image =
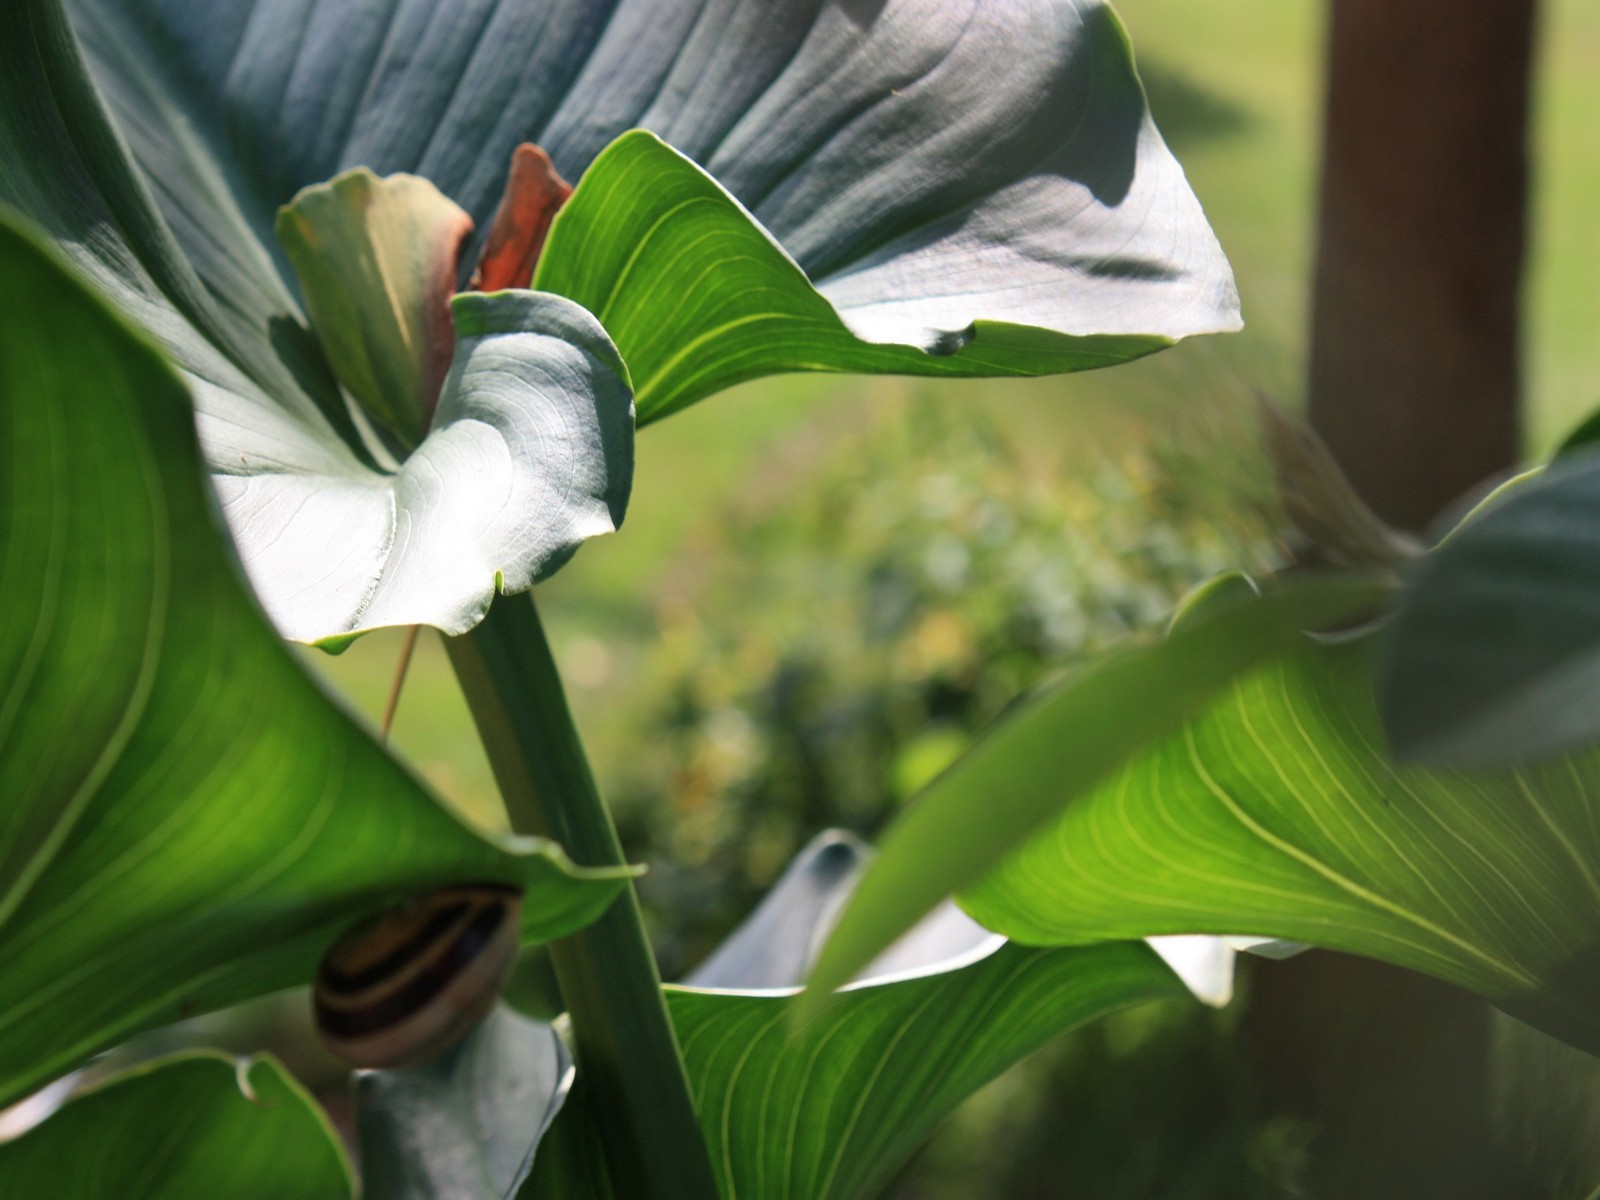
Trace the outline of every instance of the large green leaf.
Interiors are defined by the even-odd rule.
[[[814,1005],[823,993],[843,984],[944,898],[981,878],[1077,797],[1138,751],[1166,735],[1234,677],[1303,638],[1305,628],[1326,627],[1375,603],[1382,593],[1378,584],[1358,577],[1314,579],[1289,584],[1260,599],[1241,577],[1232,577],[1247,598],[1235,600],[1236,588],[1213,589],[1166,639],[1113,656],[1037,698],[995,728],[922,794],[885,835],[879,856],[855,892],[818,964],[810,985]],[[1188,933],[1202,930],[1170,929],[1150,933]],[[1229,928],[1202,932],[1251,933]]]
[[[1396,617],[1385,668],[1383,706],[1386,728],[1398,752],[1409,757],[1457,764],[1513,763],[1551,754],[1600,736],[1600,453],[1576,452],[1490,506],[1424,559]]]
[[[230,523],[248,558],[284,536],[284,514],[314,503],[353,509],[315,560],[368,571],[405,520],[354,504],[352,493],[383,493],[388,475],[365,445],[306,326],[270,227],[279,204],[350,167],[425,175],[487,230],[514,147],[525,138],[541,143],[567,178],[578,179],[606,144],[635,125],[652,129],[710,171],[749,212],[722,203],[721,248],[759,246],[762,270],[690,249],[681,258],[609,244],[603,261],[628,313],[645,306],[676,342],[663,354],[648,323],[627,325],[650,362],[654,415],[743,377],[801,368],[1026,373],[1100,365],[1144,353],[1185,335],[1238,327],[1237,301],[1228,267],[1180,170],[1151,124],[1123,30],[1099,0],[910,0],[842,4],[805,0],[477,0],[443,9],[429,0],[318,6],[310,0],[67,0],[82,59],[56,0],[17,0],[0,15],[0,197],[32,214],[192,377],[208,459],[218,475],[274,483],[230,504]],[[807,317],[780,337],[744,337],[730,362],[724,295],[775,278],[783,304]],[[657,218],[660,194],[619,195],[600,180],[573,204],[607,207],[600,223],[630,230]],[[276,615],[294,591],[259,569],[254,578]],[[717,339],[717,372],[706,375],[691,347]],[[448,629],[471,615],[459,604],[429,619]],[[453,571],[480,583],[475,546]],[[568,234],[546,262],[577,252],[583,239]],[[413,530],[433,530],[427,507],[414,513]],[[704,289],[708,269],[734,278]]]
[[[1520,771],[1436,771],[1396,765],[1385,754],[1374,694],[1374,637],[1334,644],[1308,644],[1249,675],[1169,738],[1066,806],[1052,826],[961,899],[980,922],[1030,944],[1057,944],[1182,932],[1239,933],[1286,938],[1383,959],[1471,989],[1508,1012],[1593,1053],[1600,1047],[1600,756],[1591,753]],[[1078,745],[1078,731],[1062,728],[1063,741]]]
[[[851,838],[824,833],[807,847],[749,920],[691,978],[694,989],[669,989],[669,1002],[723,1197],[727,1200],[841,1200],[874,1196],[958,1103],[1018,1061],[1071,1028],[1138,1002],[1184,995],[1178,980],[1149,948],[1125,944],[1043,951],[1002,944],[951,907],[923,923],[818,1018],[797,1029],[790,1000],[843,901],[857,884],[871,852]]]
[[[523,887],[526,938],[562,936],[598,916],[622,886],[615,873],[577,870],[548,842],[489,842],[460,824],[311,682],[263,619],[228,555],[199,459],[187,396],[173,372],[46,249],[0,215],[0,508],[0,944],[0,1104],[138,1030],[309,979],[322,952],[351,920],[392,900],[445,884],[494,880]]]
[[[16,1141],[0,1145],[0,1194],[20,1200],[55,1197],[77,1200],[182,1200],[212,1197],[233,1200],[352,1200],[353,1180],[339,1139],[311,1097],[271,1059],[236,1061],[220,1054],[200,1052],[154,1062],[114,1077],[72,1100],[46,1121]]]
[[[501,1005],[456,1048],[430,1063],[405,1069],[361,1072],[355,1082],[364,1200],[507,1200],[530,1172],[539,1142],[559,1110],[573,1082],[573,1065],[561,1039],[549,1024],[530,1020]]]
[[[1028,314],[994,302],[989,314],[949,329],[915,327],[916,313],[937,321],[938,300],[836,304],[826,288],[817,291],[795,260],[715,179],[651,133],[625,133],[596,159],[552,228],[535,286],[571,297],[593,310],[616,340],[637,380],[639,421],[645,424],[739,382],[785,370],[966,376],[1051,374],[1121,363],[1170,345],[1174,338],[1105,326],[1088,313],[1076,329],[1041,328],[1022,323]],[[831,289],[835,294],[872,289],[845,279]],[[1092,284],[1083,289],[1086,305],[1096,291]],[[960,288],[960,278],[939,285]]]

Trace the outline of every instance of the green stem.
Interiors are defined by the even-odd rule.
[[[635,892],[631,885],[601,919],[574,936],[551,944],[550,952],[573,1027],[579,1064],[618,1195],[641,1200],[717,1200],[718,1193]],[[597,788],[535,607],[530,598],[500,597],[477,629],[445,641],[503,796],[514,831],[557,840],[580,865],[605,866],[624,862],[614,824]]]

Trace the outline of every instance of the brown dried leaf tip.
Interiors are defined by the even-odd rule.
[[[477,268],[469,284],[469,290],[483,292],[529,287],[554,217],[574,189],[556,171],[548,155],[537,145],[522,143],[513,153],[506,187],[492,223]]]

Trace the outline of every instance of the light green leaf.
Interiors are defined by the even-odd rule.
[[[843,984],[945,897],[975,882],[1130,756],[1168,734],[1234,676],[1303,639],[1305,629],[1329,626],[1380,601],[1384,589],[1369,580],[1349,576],[1288,584],[1265,598],[1237,601],[1234,588],[1211,589],[1196,612],[1163,641],[1131,650],[1091,667],[1004,720],[928,788],[884,836],[879,855],[851,899],[811,978],[809,1004],[819,1004],[822,994]],[[1252,929],[1151,929],[1155,933],[1251,933]]]
[[[1418,760],[1459,764],[1513,763],[1549,755],[1600,737],[1600,554],[1600,455],[1591,450],[1577,452],[1484,507],[1423,560],[1398,612],[1385,659],[1382,696],[1385,726],[1398,753]]]
[[[70,1101],[45,1122],[16,1141],[0,1145],[0,1194],[20,1200],[53,1197],[75,1200],[173,1200],[204,1197],[232,1200],[352,1200],[355,1186],[340,1141],[316,1102],[275,1062],[267,1057],[239,1062],[220,1054],[201,1052],[157,1061],[114,1077]]]
[[[890,305],[835,306],[770,234],[712,177],[649,132],[624,134],[596,158],[553,226],[534,286],[572,298],[595,312],[619,346],[636,380],[639,420],[642,425],[744,380],[789,370],[965,376],[1049,374],[1111,365],[1165,348],[1174,338],[1110,330],[1087,321],[1081,331],[1035,328],[991,318],[936,333],[916,327]],[[849,280],[841,280],[834,290],[849,296]]]
[[[1374,638],[1304,646],[1245,677],[1179,730],[1068,805],[1053,825],[960,899],[981,923],[1034,945],[1195,932],[1284,938],[1387,960],[1471,989],[1512,1014],[1593,1053],[1600,1045],[1600,758],[1587,753],[1522,771],[1434,771],[1395,765],[1385,754],[1374,697]]]
[[[120,321],[47,248],[0,215],[0,472],[0,841],[0,1105],[140,1030],[310,979],[323,951],[349,923],[372,910],[435,886],[489,880],[524,888],[524,938],[560,937],[596,918],[620,889],[617,873],[578,870],[549,842],[491,842],[465,828],[317,688],[266,624],[229,558],[201,466],[185,389],[153,348]]]
[[[355,1079],[364,1200],[502,1200],[514,1194],[532,1167],[536,1149],[572,1085],[574,1070],[565,1046],[551,1025],[523,1018],[501,1004],[458,1046],[432,1063],[406,1069],[362,1072]]]

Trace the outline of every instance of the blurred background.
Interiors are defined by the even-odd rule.
[[[1248,328],[1241,335],[1197,340],[1117,371],[1038,381],[947,382],[814,377],[759,382],[713,399],[642,433],[634,497],[623,533],[590,544],[540,595],[581,728],[633,859],[650,865],[641,887],[665,976],[682,975],[742,917],[814,831],[839,824],[871,838],[900,805],[1021,693],[1129,634],[1158,626],[1185,589],[1223,566],[1265,569],[1279,559],[1270,469],[1256,440],[1252,393],[1260,389],[1297,408],[1307,393],[1328,23],[1325,6],[1288,0],[1121,0],[1157,121],[1186,170],[1236,270]],[[1243,979],[1244,999],[1222,1014],[1186,1006],[1137,1011],[1068,1038],[974,1097],[901,1179],[902,1200],[989,1200],[1079,1196],[1108,1200],[1355,1195],[1318,1181],[1317,1157],[1344,1145],[1319,1110],[1280,1102],[1240,1047],[1259,965]],[[1541,455],[1600,400],[1600,3],[1548,0],[1536,25],[1521,366],[1524,454]],[[421,638],[391,742],[469,820],[501,824],[492,778],[437,637]],[[367,636],[341,657],[305,656],[371,721],[381,711],[400,650],[400,633]],[[520,983],[522,1004],[540,1003],[536,961]],[[325,1072],[308,1050],[298,1069]]]

